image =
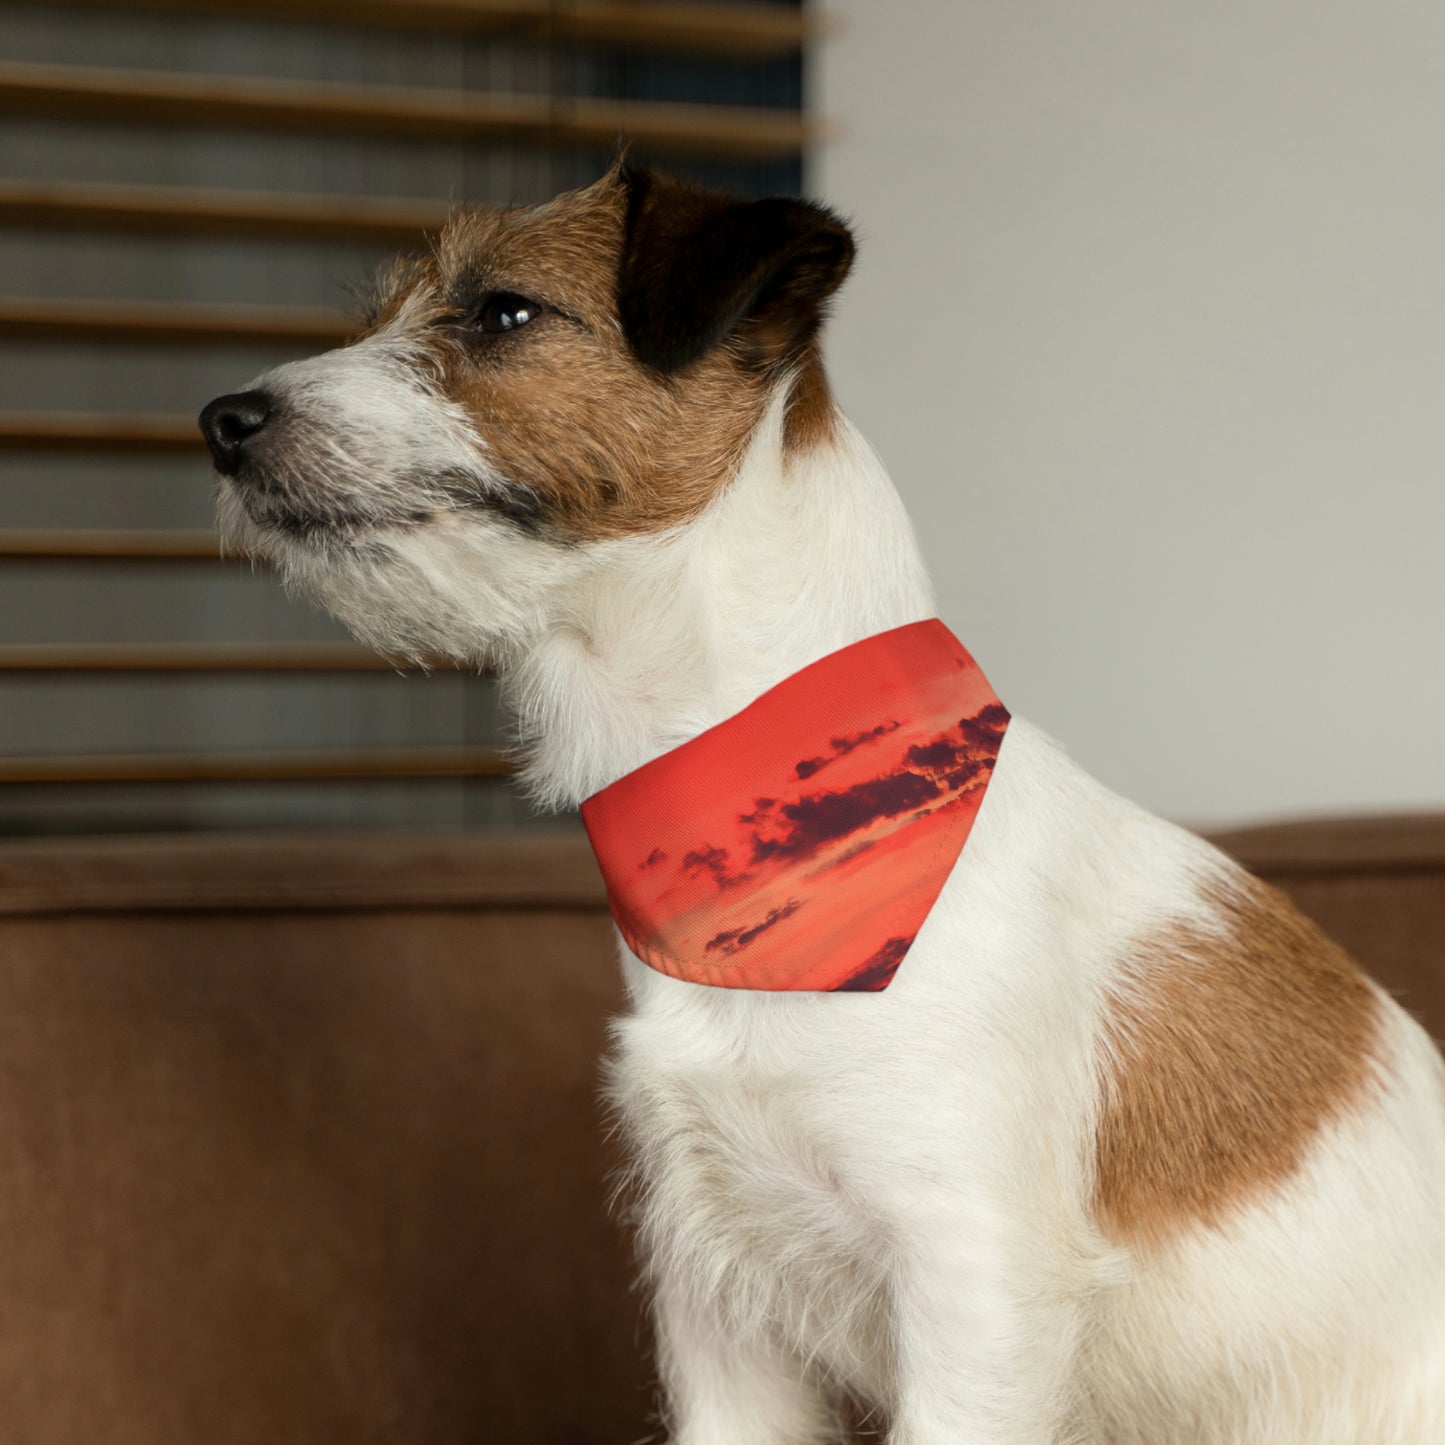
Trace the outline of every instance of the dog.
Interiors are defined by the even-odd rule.
[[[653,1304],[666,1422],[676,1445],[810,1445],[839,1438],[841,1414],[861,1401],[896,1445],[1422,1445],[1445,1438],[1445,1073],[1424,1031],[1282,898],[1202,841],[1107,792],[1025,720],[1011,721],[969,837],[887,991],[857,993],[710,987],[668,975],[621,950],[631,1009],[617,1024],[609,1087],[635,1158],[640,1246]],[[529,209],[460,211],[430,253],[387,274],[361,339],[319,357],[282,366],[205,408],[201,424],[216,463],[222,531],[387,654],[495,666],[517,723],[526,784],[546,806],[574,807],[720,725],[833,652],[934,616],[931,588],[906,516],[880,461],[834,405],[819,354],[819,328],[855,254],[847,225],[825,208],[789,198],[746,202],[619,162],[596,184]]]

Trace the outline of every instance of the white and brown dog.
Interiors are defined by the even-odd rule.
[[[874,1405],[896,1445],[1424,1445],[1445,1439],[1445,1072],[1425,1033],[1291,907],[1200,840],[1110,795],[1033,727],[1014,721],[971,838],[895,983],[879,994],[754,993],[680,983],[622,953],[633,1009],[616,1027],[615,1098],[635,1149],[669,1423],[682,1445],[796,1445],[833,1439],[845,1395]],[[395,271],[361,340],[318,358],[281,367],[205,409],[225,532],[386,652],[496,665],[521,728],[529,784],[548,805],[571,805],[724,719],[825,653],[935,613],[914,535],[880,461],[832,404],[815,344],[822,313],[853,258],[848,230],[826,210],[796,201],[741,202],[656,174],[616,169],[596,185],[536,208],[458,214],[431,255]]]

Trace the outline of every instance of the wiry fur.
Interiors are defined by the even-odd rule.
[[[698,987],[653,972],[622,950],[632,1009],[616,1026],[610,1091],[634,1151],[639,1232],[654,1297],[669,1426],[678,1445],[802,1445],[834,1439],[845,1393],[878,1410],[894,1445],[1417,1445],[1445,1437],[1445,1091],[1440,1060],[1420,1029],[1382,994],[1360,991],[1358,1027],[1331,1044],[1360,1068],[1310,1074],[1331,1107],[1291,1114],[1288,1162],[1234,1159],[1229,1200],[1208,1218],[1156,1181],[1148,1236],[1110,1228],[1099,1198],[1099,1131],[1114,1091],[1136,1087],[1128,1042],[1169,995],[1154,984],[1182,964],[1165,940],[1180,935],[1243,947],[1235,906],[1251,885],[1213,848],[1106,792],[1026,722],[1014,719],[969,843],[891,988],[869,995],[762,994]],[[787,674],[850,641],[934,614],[931,592],[906,518],[876,455],[840,418],[799,449],[785,435],[791,370],[772,373],[746,451],[698,512],[670,526],[560,538],[456,501],[426,473],[466,474],[483,493],[517,484],[491,468],[486,430],[406,355],[404,309],[371,340],[266,380],[305,420],[286,466],[341,521],[307,530],[274,526],[226,485],[221,508],[229,531],[384,650],[497,661],[523,736],[529,785],[549,805],[568,805],[732,713]],[[1196,1015],[1171,1020],[1210,1080],[1208,968]],[[1132,1150],[1170,1157],[1167,1117],[1155,1137],[1127,1140],[1110,1188],[1127,1197]]]

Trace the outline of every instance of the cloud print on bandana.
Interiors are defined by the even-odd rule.
[[[843,756],[865,742],[870,742],[900,727],[899,721],[893,720],[851,737],[829,739],[829,754],[799,761],[795,765],[795,773],[799,779],[811,778],[839,756]]]
[[[975,662],[936,618],[868,638],[806,667],[724,722],[612,784],[582,805],[582,814],[605,877],[614,916],[632,951],[656,969],[691,982],[751,989],[877,991],[889,985],[962,849],[995,765],[1009,719]]]

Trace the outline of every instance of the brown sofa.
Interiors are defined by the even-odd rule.
[[[645,1335],[624,1239],[604,1211],[610,1162],[597,1100],[598,1060],[621,993],[599,881],[579,835],[533,839],[159,838],[0,843],[0,1439],[20,1445],[471,1445],[475,1442],[623,1445],[655,1431]],[[1440,1034],[1445,1021],[1445,818],[1305,823],[1228,835],[1220,841],[1289,891]]]

